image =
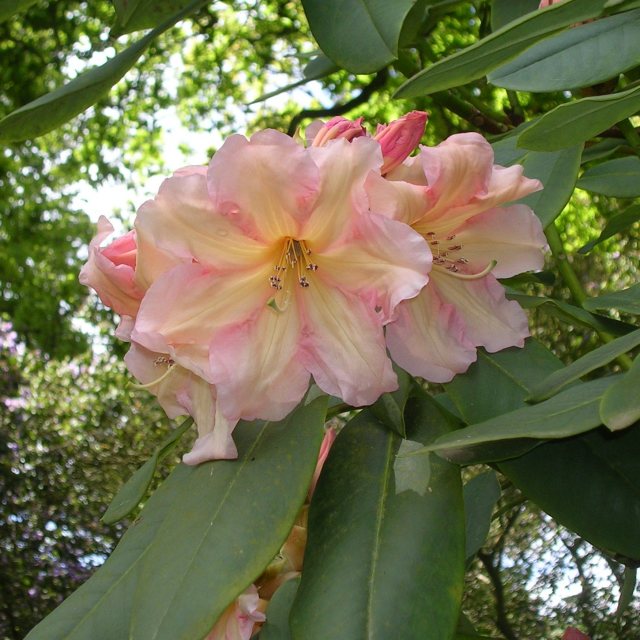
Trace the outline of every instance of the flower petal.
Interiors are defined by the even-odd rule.
[[[318,385],[325,392],[343,398],[345,402],[355,406],[371,405],[381,394],[397,389],[397,379],[386,353],[381,320],[367,301],[355,296],[324,285],[315,279],[309,288],[303,291],[303,314],[304,318],[302,359]]]
[[[266,130],[256,134],[249,140],[239,135],[230,136],[211,160],[208,175],[209,192],[214,208],[239,226],[245,234],[259,241],[269,243],[286,236],[296,237],[301,223],[305,220],[316,197],[319,181],[318,170],[306,149],[284,134],[273,130]]]
[[[336,139],[326,146],[309,148],[309,152],[320,169],[321,181],[320,192],[312,213],[301,232],[301,236],[315,252],[322,251],[345,234],[349,234],[351,225],[358,215],[368,212],[369,204],[364,185],[366,178],[371,171],[378,170],[382,163],[382,158],[379,144],[370,138],[360,137],[350,142],[343,139]]]
[[[148,286],[162,273],[180,261],[190,261],[194,258],[217,269],[248,267],[264,259],[265,246],[244,235],[229,218],[217,213],[209,199],[206,176],[200,171],[187,173],[183,172],[164,181],[156,197],[140,206],[136,220],[136,226],[140,248],[138,280]],[[174,258],[167,265],[167,253]]]
[[[459,254],[469,261],[468,268],[471,273],[478,273],[494,260],[498,262],[492,271],[495,278],[510,277],[526,271],[542,269],[544,262],[543,249],[547,243],[540,221],[527,205],[513,205],[509,207],[492,209],[484,212],[467,221],[455,234],[455,244],[463,246]]]
[[[216,383],[221,411],[230,418],[280,420],[290,413],[300,401],[307,390],[310,377],[299,358],[300,322],[294,299],[286,311],[280,312],[264,305],[261,310],[248,319],[226,328],[213,337],[210,347],[210,366],[212,381]]]
[[[154,282],[144,297],[131,338],[151,350],[169,354],[175,361],[212,382],[208,370],[208,347],[213,335],[227,325],[242,321],[264,307],[272,291],[267,281],[272,269],[267,264],[257,269],[218,275],[198,264],[183,264],[164,274]]]
[[[390,180],[372,172],[367,179],[366,188],[369,199],[371,211],[377,214],[403,222],[410,225],[423,217],[427,208],[427,187],[404,181]]]
[[[362,298],[369,300],[372,308],[378,307],[382,309],[384,322],[391,318],[394,309],[402,300],[416,296],[428,280],[427,274],[431,267],[431,252],[425,240],[407,225],[381,216],[369,214],[358,217],[352,228],[352,236],[342,243],[334,246],[315,258],[318,265],[317,277],[328,285],[347,292],[356,293]]]
[[[420,153],[426,178],[429,184],[427,209],[423,218],[414,228],[423,234],[429,232],[445,232],[457,227],[471,217],[483,211],[518,199],[541,188],[540,181],[523,178],[521,165],[505,168],[493,164],[494,156],[492,148],[482,136],[474,133],[454,134],[435,148],[422,147]]]
[[[394,361],[411,374],[420,376],[432,382],[444,383],[450,381],[455,374],[464,372],[476,358],[476,350],[473,344],[465,337],[463,321],[452,305],[444,303],[440,297],[435,286],[430,282],[416,298],[404,302],[398,307],[396,320],[386,326],[386,338],[389,351]]]
[[[463,318],[465,335],[475,346],[483,346],[490,352],[495,352],[508,347],[514,346],[523,347],[525,338],[529,336],[528,322],[525,313],[517,303],[506,299],[504,289],[491,274],[477,280],[462,280],[444,271],[433,269],[431,279],[443,300],[455,306],[457,313]]]

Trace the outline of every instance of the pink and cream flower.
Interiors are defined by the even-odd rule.
[[[542,268],[546,241],[540,222],[528,206],[520,204],[505,205],[541,188],[539,181],[524,178],[521,166],[503,167],[495,165],[492,147],[477,133],[453,135],[435,148],[421,147],[419,154],[406,160],[384,177],[371,176],[367,185],[372,206],[378,210],[392,212],[392,217],[408,224],[428,241],[433,253],[433,267],[429,283],[418,296],[401,304],[397,311],[397,319],[386,328],[387,343],[392,358],[408,372],[434,382],[445,382],[467,369],[476,358],[476,347],[483,346],[491,353],[511,346],[522,346],[529,333],[526,316],[517,303],[506,299],[504,289],[496,279]]]
[[[238,135],[228,138],[205,171],[176,175],[165,181],[155,199],[142,205],[135,222],[138,236],[181,262],[152,281],[143,298],[132,334],[133,340],[149,351],[168,355],[172,362],[192,372],[216,387],[217,406],[230,423],[240,419],[281,419],[293,409],[306,392],[311,375],[322,390],[357,406],[373,403],[381,393],[395,389],[397,381],[386,353],[383,328],[401,302],[417,295],[428,279],[432,256],[423,237],[404,224],[371,209],[364,185],[370,173],[380,173],[382,158],[379,143],[369,138],[331,139],[325,146],[304,148],[284,134],[269,130],[255,134],[250,140]]]

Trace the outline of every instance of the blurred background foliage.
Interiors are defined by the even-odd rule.
[[[108,554],[129,522],[107,527],[98,520],[115,491],[166,434],[170,424],[146,393],[132,388],[121,358],[123,347],[110,339],[115,318],[76,281],[98,213],[130,221],[132,211],[116,211],[107,199],[100,211],[87,211],[82,207],[81,189],[140,184],[172,169],[163,153],[168,135],[162,128],[168,114],[175,114],[185,128],[207,141],[210,154],[225,135],[271,127],[292,132],[317,118],[364,116],[369,123],[386,122],[414,108],[431,113],[424,143],[432,144],[460,131],[479,131],[491,139],[571,98],[563,93],[515,94],[481,80],[425,97],[391,101],[391,96],[407,76],[489,32],[491,2],[451,2],[422,28],[417,44],[389,66],[367,76],[337,70],[290,93],[252,105],[258,97],[302,78],[303,69],[317,51],[300,4],[281,0],[213,2],[154,41],[137,65],[102,101],[44,137],[4,146],[0,158],[0,637],[17,640],[79,585]],[[481,632],[506,639],[555,638],[570,624],[579,625],[594,638],[637,639],[640,609],[633,604],[618,622],[614,614],[622,580],[622,567],[553,521],[503,480],[504,489],[489,539],[469,568],[464,610]],[[0,118],[112,54],[114,9],[108,0],[55,2],[41,0],[0,24]],[[606,221],[630,203],[577,190],[557,222],[574,269],[589,295],[634,284],[639,251],[637,224],[580,255],[577,250],[598,236]],[[561,320],[540,308],[530,311],[535,335],[564,359],[571,361],[595,345],[593,330]],[[570,294],[558,278],[552,284],[520,283],[522,291],[569,300]],[[180,148],[193,164],[207,162],[184,142]],[[620,131],[608,135],[627,145]]]

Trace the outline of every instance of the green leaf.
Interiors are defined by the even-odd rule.
[[[636,156],[613,159],[597,165],[587,170],[578,182],[577,186],[588,191],[614,197],[635,197],[640,195],[640,158]]]
[[[596,17],[601,13],[606,4],[606,0],[565,0],[546,9],[534,12],[510,23],[487,37],[435,64],[412,77],[397,90],[395,97],[408,98],[426,95],[468,83],[481,77],[496,67],[513,58],[534,44],[540,39],[569,25]],[[571,146],[575,145],[580,140],[574,140]]]
[[[466,527],[466,545],[465,556],[467,560],[474,556],[484,543],[489,532],[493,510],[501,494],[501,488],[494,471],[490,470],[475,476],[464,485],[463,491]]]
[[[233,434],[243,454],[237,462],[218,461],[214,466],[204,464],[196,467],[181,495],[180,506],[167,517],[142,563],[140,577],[132,603],[133,612],[130,635],[139,640],[187,640],[204,636],[232,599],[256,578],[277,552],[285,539],[305,498],[318,455],[326,409],[326,398],[319,398],[301,407],[283,421],[254,427],[242,442],[237,427]]]
[[[433,459],[429,489],[422,497],[412,491],[396,494],[392,469],[401,438],[378,422],[370,409],[365,409],[342,430],[335,443],[317,487],[309,511],[309,536],[302,579],[290,618],[294,639],[304,640],[415,639],[452,637],[457,624],[464,575],[464,520],[459,469],[442,460]],[[407,430],[411,439],[425,443],[450,428],[436,403],[422,392],[418,398],[411,398],[407,405]]]
[[[610,156],[620,149],[624,144],[623,140],[611,138],[605,138],[600,141],[585,148],[582,155],[582,164],[588,163],[605,158]]]
[[[603,18],[597,21],[579,25],[535,44],[515,59],[493,70],[488,76],[489,82],[502,88],[534,92],[556,91],[589,86],[602,82],[637,65],[640,58],[640,40],[637,36],[640,25],[640,9]]]
[[[266,621],[260,631],[259,640],[291,640],[292,638],[289,626],[289,617],[292,605],[299,587],[300,578],[295,578],[287,581],[278,588],[269,603],[266,613]]]
[[[511,291],[507,291],[507,295],[509,299],[517,301],[524,308],[539,308],[545,312],[567,323],[603,331],[616,335],[624,335],[634,330],[635,326],[604,316],[597,315],[569,304],[561,300],[539,296],[531,296]]]
[[[352,72],[362,74],[375,72],[398,57],[398,44],[404,21],[416,0],[396,0],[392,3],[385,0],[303,0],[303,6],[312,32],[322,51],[339,66]]]
[[[152,455],[129,479],[119,490],[101,519],[105,524],[112,524],[124,518],[136,508],[148,490],[159,462],[171,452],[180,438],[193,423],[193,419],[189,418],[169,434]]]
[[[640,419],[640,358],[636,357],[630,369],[613,385],[607,391],[604,395],[600,407],[600,415],[604,424],[613,431],[624,429],[632,425]]]
[[[191,4],[191,0],[113,0],[116,12],[116,21],[112,30],[112,35],[116,37],[139,30],[152,28],[186,8]]]
[[[383,394],[372,407],[372,411],[380,421],[398,433],[402,438],[406,438],[406,428],[404,418],[404,412],[407,400],[412,387],[412,380],[410,376],[398,366],[394,364],[394,371],[396,372],[399,387],[397,391]]]
[[[546,443],[519,458],[499,463],[499,469],[529,498],[560,523],[609,553],[615,553],[640,561],[640,475],[637,470],[640,456],[640,428],[635,427],[616,433],[611,433],[601,429],[564,440]]]
[[[604,131],[618,122],[635,114],[640,110],[640,86],[626,91],[603,96],[591,97],[561,105],[544,115],[532,126],[520,136],[518,143],[521,147],[541,151],[553,151],[572,146],[587,140]]]
[[[604,228],[598,237],[583,246],[579,249],[578,253],[582,254],[586,254],[597,245],[607,239],[621,232],[626,230],[632,225],[640,219],[640,203],[629,207],[622,212],[611,217],[606,223]]]
[[[623,290],[605,293],[597,297],[586,300],[583,304],[584,308],[592,311],[606,309],[614,309],[631,314],[640,315],[640,283]]]
[[[431,474],[431,463],[429,455],[412,456],[407,454],[423,449],[423,445],[418,442],[403,439],[400,445],[393,467],[396,493],[398,494],[408,490],[411,490],[423,497],[428,488]]]
[[[624,572],[624,579],[619,601],[616,610],[616,618],[620,621],[624,613],[633,601],[635,589],[637,582],[637,567],[626,566]]]
[[[5,21],[13,15],[20,12],[24,12],[29,9],[29,7],[36,3],[39,0],[0,0],[0,22]]]
[[[527,400],[537,402],[549,398],[572,382],[593,371],[609,363],[620,355],[625,353],[640,344],[640,328],[609,343],[595,349],[564,368],[551,374],[533,387],[531,395]]]
[[[524,439],[544,440],[566,438],[594,428],[601,424],[599,408],[600,400],[608,388],[621,377],[611,376],[574,386],[541,403],[521,408],[442,436],[422,450],[441,452],[448,460],[453,456],[459,457],[460,451],[478,444],[494,441]]]
[[[277,423],[240,423],[233,432],[239,455],[238,461],[216,461],[192,467],[180,464],[147,502],[140,516],[127,532],[110,558],[87,582],[31,632],[28,640],[116,640],[133,637],[139,640],[149,637],[191,640],[205,635],[228,604],[254,580],[274,556],[287,536],[307,493],[322,437],[326,398],[318,398],[306,406],[301,406],[285,420]]]
[[[492,0],[491,9],[491,23],[492,31],[496,31],[511,22],[527,14],[538,10],[539,4],[539,0]]]
[[[15,110],[0,121],[0,143],[19,141],[40,136],[63,124],[95,103],[111,89],[137,61],[153,40],[202,4],[205,0],[192,0],[187,8],[174,16],[104,64],[83,73],[64,85]]]

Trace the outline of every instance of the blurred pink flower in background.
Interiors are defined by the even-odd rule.
[[[249,640],[258,629],[257,624],[264,622],[266,618],[264,612],[267,602],[259,598],[256,586],[252,585],[229,606],[218,620],[210,633],[206,636],[205,640]]]
[[[590,637],[577,629],[573,627],[567,628],[562,637],[562,640],[590,640]]]

